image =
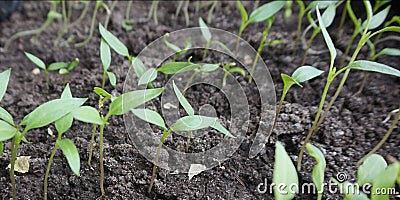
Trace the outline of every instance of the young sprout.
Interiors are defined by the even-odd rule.
[[[362,60],[355,60],[359,52],[369,39],[382,32],[393,31],[400,32],[400,27],[387,27],[373,33],[367,33],[368,29],[366,28],[364,30],[361,38],[354,53],[350,62],[347,66],[342,68],[338,70],[334,65],[334,60],[336,56],[336,50],[332,41],[326,29],[318,8],[317,6],[317,15],[320,27],[324,38],[329,50],[331,59],[327,81],[321,98],[316,116],[302,147],[300,151],[297,169],[300,171],[302,158],[306,145],[310,139],[312,135],[318,128],[318,127],[326,116],[334,102],[338,96],[344,84],[351,69],[356,69],[364,71],[371,71],[395,76],[400,77],[400,71],[384,64],[378,63],[372,61]],[[341,81],[325,110],[323,113],[322,118],[321,115],[322,111],[329,88],[333,80],[344,72]],[[367,21],[364,27],[368,27],[372,14],[372,9],[369,1],[363,1],[367,9]]]
[[[317,163],[314,166],[312,170],[312,178],[313,182],[317,189],[317,198],[318,200],[322,200],[322,196],[324,188],[324,174],[326,167],[326,161],[324,156],[322,152],[316,147],[310,143],[309,142],[306,146],[307,150],[308,153],[315,159]]]
[[[180,0],[176,9],[175,15],[176,19],[179,15],[182,8],[184,14],[186,25],[187,26],[189,26],[189,15],[188,10],[189,2],[190,2],[189,0],[185,1],[181,0],[181,2]],[[182,4],[185,3],[184,5]]]
[[[159,1],[157,0],[153,0],[152,3],[151,7],[149,11],[147,19],[150,20],[153,16],[153,18],[155,25],[158,25],[158,19],[157,15],[158,5]]]
[[[206,41],[206,46],[204,51],[202,60],[204,61],[205,60],[208,49],[209,48],[211,44],[211,40],[212,36],[209,30],[207,25],[205,23],[201,17],[199,17],[199,25],[201,29],[202,34],[204,38]]]
[[[235,52],[238,53],[240,38],[241,37],[244,30],[248,25],[253,23],[262,22],[266,20],[274,15],[281,9],[285,6],[285,1],[275,1],[268,3],[265,4],[255,10],[248,16],[247,12],[240,1],[237,1],[237,6],[240,12],[241,16],[241,25],[239,29],[238,36],[238,40],[237,40]]]
[[[133,1],[128,1],[128,4],[126,9],[125,18],[122,22],[122,24],[121,24],[124,29],[128,32],[132,30],[133,28],[132,23],[135,21],[132,19],[130,19],[130,12],[132,4]]]
[[[292,15],[292,9],[293,1],[286,1],[285,6],[284,15],[283,13],[284,19],[287,19],[291,17]]]
[[[225,71],[222,81],[222,87],[225,87],[226,85],[227,77],[229,74],[238,73],[242,75],[244,78],[246,74],[246,71],[239,67],[233,67],[232,69],[232,66],[236,66],[236,63],[226,63],[223,67]]]
[[[32,54],[27,52],[25,52],[25,54],[28,58],[31,61],[38,67],[44,71],[45,75],[45,80],[48,85],[49,83],[49,78],[48,74],[50,70],[51,71],[59,70],[59,74],[64,75],[64,81],[65,83],[68,76],[68,75],[78,64],[79,63],[79,59],[77,57],[74,61],[70,62],[57,62],[53,63],[48,66],[44,63],[44,61]]]
[[[50,1],[50,9],[47,15],[47,18],[43,25],[39,28],[36,29],[19,32],[10,37],[5,43],[4,48],[6,52],[8,49],[8,48],[13,41],[21,37],[25,37],[31,35],[35,35],[35,37],[38,37],[44,30],[50,26],[55,19],[61,19],[62,17],[62,15],[56,11],[58,2],[56,1]]]
[[[168,129],[163,119],[157,112],[147,109],[133,109],[132,111],[134,115],[145,121],[160,127],[163,129],[163,135],[162,135],[156,152],[150,185],[148,191],[150,194],[154,182],[158,161],[162,146],[166,138],[174,131],[183,131],[188,132],[202,129],[210,127],[227,136],[227,137],[236,138],[229,131],[218,122],[217,118],[204,116],[200,115],[195,115],[194,110],[175,84],[173,81],[174,91],[180,103],[187,113],[189,115],[183,117],[179,119]]]
[[[62,139],[62,135],[71,127],[74,119],[84,122],[89,123],[102,124],[102,120],[98,112],[95,108],[88,106],[82,106],[71,112],[67,114],[61,118],[55,121],[55,127],[58,133],[58,135],[50,157],[48,163],[44,179],[44,199],[47,199],[48,178],[51,166],[56,152],[60,148],[65,156],[72,171],[75,175],[79,176],[80,166],[80,157],[77,149],[72,140],[66,138]],[[73,99],[68,83],[61,96],[61,99]]]
[[[41,105],[33,111],[24,117],[22,121],[17,125],[14,124],[13,117],[4,109],[0,109],[1,114],[0,121],[0,129],[2,133],[0,137],[0,143],[12,138],[11,151],[11,157],[10,178],[12,186],[12,196],[14,200],[16,199],[16,188],[14,172],[16,159],[19,145],[21,141],[26,141],[25,136],[30,130],[43,127],[48,125],[56,121],[80,107],[87,99],[77,98],[70,98],[66,99],[58,99],[50,101]],[[7,87],[10,74],[10,70],[8,70],[0,74],[0,101],[4,94]],[[19,131],[22,127],[22,132]]]
[[[104,185],[104,171],[103,148],[103,138],[104,130],[105,126],[110,123],[108,121],[110,117],[122,115],[139,106],[159,96],[165,88],[150,89],[131,91],[123,94],[117,97],[114,97],[104,90],[100,88],[95,88],[94,92],[100,96],[100,100],[103,105],[108,99],[112,100],[107,113],[105,116],[101,115],[102,122],[100,125],[99,145],[99,149],[100,155],[99,154],[100,170],[100,189],[103,196],[105,194]],[[92,133],[92,139],[94,137]],[[92,142],[91,147],[92,149]]]
[[[169,37],[169,33],[166,33],[163,37],[163,41],[167,47],[171,49],[176,52],[176,53],[173,58],[172,61],[174,61],[180,56],[186,53],[192,46],[191,39],[190,37],[185,40],[184,45],[184,49],[182,49],[179,47],[169,42],[167,39]]]

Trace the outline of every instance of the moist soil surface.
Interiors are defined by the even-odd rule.
[[[297,163],[299,150],[315,116],[322,91],[326,81],[326,71],[325,76],[306,82],[303,88],[293,87],[287,96],[276,126],[264,150],[252,159],[247,156],[260,118],[260,101],[255,84],[248,84],[243,77],[235,76],[244,88],[250,104],[251,120],[250,129],[239,149],[229,159],[210,170],[205,171],[189,180],[187,174],[173,174],[163,169],[158,169],[154,188],[151,193],[147,192],[150,181],[153,164],[144,158],[133,145],[125,131],[123,117],[113,117],[105,130],[104,147],[106,196],[101,196],[99,185],[99,160],[98,145],[95,146],[91,167],[87,164],[92,125],[74,121],[72,129],[65,133],[64,137],[72,139],[78,148],[81,158],[81,172],[80,177],[73,175],[60,151],[56,155],[51,169],[48,186],[50,199],[274,199],[268,188],[266,193],[257,192],[258,184],[272,182],[275,142],[281,141],[293,161]],[[6,53],[3,47],[7,39],[17,32],[40,27],[45,20],[50,5],[46,2],[24,2],[10,18],[0,23],[0,70],[13,69],[7,93],[0,104],[13,115],[16,122],[20,122],[23,117],[41,104],[59,97],[63,89],[63,76],[50,72],[50,85],[45,84],[43,74],[32,73],[35,67],[24,55],[24,50],[40,57],[47,63],[58,61],[70,61],[78,57],[81,64],[67,77],[74,97],[89,97],[87,105],[96,106],[98,98],[92,91],[94,86],[101,86],[102,70],[99,54],[99,34],[96,27],[91,41],[84,47],[74,48],[73,44],[87,38],[90,26],[91,9],[80,25],[68,31],[56,46],[54,42],[62,23],[56,21],[38,37],[24,37],[14,41]],[[311,142],[322,150],[326,157],[327,167],[325,178],[326,182],[344,172],[350,182],[356,182],[356,162],[372,149],[384,135],[392,121],[382,122],[390,112],[399,106],[400,87],[399,78],[370,72],[364,91],[356,95],[363,73],[354,70],[350,75],[335,105]],[[160,1],[158,8],[158,25],[146,18],[151,2],[133,2],[131,16],[134,21],[132,31],[126,32],[121,26],[128,2],[118,2],[111,17],[108,29],[125,43],[132,54],[136,55],[149,43],[168,32],[185,28],[185,19],[182,13],[176,18],[175,11],[178,2]],[[27,138],[32,144],[21,144],[18,155],[31,156],[29,173],[16,173],[18,199],[40,199],[43,195],[43,179],[48,160],[56,138],[49,134],[49,129],[55,133],[54,125],[29,132]],[[281,12],[277,15],[267,40],[281,39],[284,43],[271,47],[265,48],[262,57],[269,69],[275,85],[278,100],[283,87],[280,73],[290,74],[300,65],[304,50],[299,50],[297,56],[292,56],[297,18],[295,5],[293,15],[290,19],[284,19]],[[224,119],[230,116],[229,105],[221,92],[208,86],[198,85],[187,90],[186,96],[193,103],[196,110],[203,104],[214,105],[217,115]],[[236,9],[236,2],[218,2],[209,26],[236,33],[240,25],[240,16]],[[4,153],[0,158],[0,198],[11,199],[11,186],[7,166],[10,160],[10,141],[6,141]],[[122,94],[123,85],[129,66],[128,61],[114,53],[110,70],[117,74],[117,85],[114,89],[107,83],[105,89],[116,95]],[[306,64],[328,71],[329,55],[322,37],[318,36],[312,47],[316,53],[309,55]],[[392,156],[400,161],[400,151],[399,147],[400,135],[397,127],[378,153],[384,156]],[[338,49],[338,64],[352,31],[352,24],[345,24],[344,33],[341,39],[337,39],[338,16],[333,25],[329,30]],[[264,23],[249,25],[242,37],[257,49]],[[219,143],[214,131],[202,140],[193,140],[189,152],[197,152]],[[311,169],[316,162],[306,154],[303,161],[303,167],[299,175],[300,183],[311,183]],[[198,17],[207,18],[208,8],[201,8],[197,14],[193,2],[189,7],[190,27],[196,27]],[[377,61],[398,68],[398,58],[381,56]],[[377,45],[378,50],[384,47],[399,47],[399,43],[389,41]],[[316,199],[316,194],[298,194],[295,199]],[[337,199],[343,197],[339,193],[331,194],[325,193],[323,199]],[[96,21],[104,23],[106,12],[101,9]],[[76,4],[71,18],[76,19],[82,8]],[[253,2],[243,2],[247,10],[253,10]],[[179,150],[185,143],[168,142]],[[367,50],[363,48],[358,59],[366,58]],[[335,81],[329,93],[333,93],[339,81]],[[65,42],[70,35],[74,36],[72,43]],[[303,27],[309,25],[304,21]]]

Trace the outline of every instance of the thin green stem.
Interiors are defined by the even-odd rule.
[[[307,47],[303,56],[302,62],[301,65],[302,66],[305,64],[308,53],[311,46],[313,42],[313,41],[320,31],[319,30],[321,29],[317,28],[319,29],[314,29],[314,30],[308,42]]]
[[[94,143],[95,135],[97,128],[98,125],[97,124],[93,124],[92,134],[91,137],[90,145],[89,154],[88,163],[89,167],[91,165],[91,161],[93,153],[93,149]]]
[[[58,32],[58,35],[55,41],[54,40],[54,44],[58,44],[58,42],[68,30],[68,26],[69,20],[67,12],[66,3],[66,2],[67,1],[63,0],[61,2],[62,11],[63,21],[63,25],[62,29]]]
[[[199,72],[198,71],[194,71],[193,73],[189,78],[186,84],[185,85],[183,92],[184,95],[195,77]]]
[[[107,29],[111,15],[112,14],[114,9],[116,6],[116,4],[120,1],[113,1],[110,7],[109,11],[107,15],[104,23],[104,27]]]
[[[351,48],[354,41],[354,40],[358,34],[357,32],[354,32],[349,41],[348,40],[348,44],[344,53],[341,60],[340,67],[343,67],[347,57],[349,53]]]
[[[190,143],[191,137],[191,133],[193,132],[189,131],[187,137],[186,146],[185,147],[185,151],[188,152],[189,150]]]
[[[361,165],[367,157],[368,157],[374,153],[379,149],[382,147],[382,146],[387,140],[390,136],[394,129],[396,125],[399,121],[400,115],[400,109],[395,116],[395,117],[390,126],[390,127],[384,136],[378,144],[366,155],[360,160],[357,163],[357,165]]]
[[[107,77],[107,72],[108,71],[104,70],[102,78],[102,88],[103,90],[105,86],[105,82]]]
[[[244,29],[246,25],[244,24],[242,24],[239,30],[238,35],[237,41],[236,43],[235,54],[237,55],[239,47],[241,37],[243,33]]]
[[[55,143],[50,157],[48,161],[47,169],[46,170],[44,180],[44,200],[47,200],[48,188],[48,178],[51,166],[53,162],[53,159],[58,149],[58,145],[59,144]],[[61,135],[60,133],[57,139],[57,140],[61,139]]]
[[[306,11],[305,12],[305,7],[303,2],[300,0],[296,0],[296,2],[299,6],[299,13],[297,25],[296,36],[295,42],[293,48],[293,56],[295,56],[297,52],[298,43],[300,38],[301,31],[302,25],[302,20]]]
[[[103,151],[103,134],[105,125],[103,124],[104,125],[100,125],[99,145],[99,149],[100,153],[99,157],[100,161],[100,189],[103,196],[105,194],[104,185],[104,168]]]
[[[16,200],[16,189],[14,169],[18,146],[16,137],[15,136],[12,140],[12,144],[11,161],[10,174],[10,178],[12,186],[12,196],[13,200]]]
[[[100,6],[100,3],[98,2],[96,2],[96,4],[92,17],[91,24],[89,32],[89,36],[82,42],[75,44],[75,47],[81,47],[86,45],[91,39],[93,35],[95,24],[97,13]]]
[[[338,29],[338,38],[340,39],[342,36],[343,32],[343,28],[346,17],[347,11],[346,6],[346,4],[343,8],[341,17]]]
[[[211,40],[209,41],[207,41],[205,49],[203,53],[202,61],[204,62],[209,48],[211,44]]]

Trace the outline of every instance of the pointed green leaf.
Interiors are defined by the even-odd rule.
[[[71,169],[75,175],[79,176],[80,168],[80,157],[77,149],[72,140],[68,139],[60,139],[62,140],[57,140],[57,143],[62,151],[67,160],[68,163]]]
[[[388,66],[387,65],[371,61],[363,60],[359,60],[350,64],[347,68],[354,69],[356,69],[366,71],[371,71],[395,76],[400,77],[400,71],[392,67]]]
[[[0,121],[0,141],[4,141],[14,137],[14,136],[16,133],[17,129],[13,126],[1,120]]]
[[[78,108],[71,112],[72,116],[77,120],[87,123],[102,125],[103,124],[103,120],[101,118],[99,113],[95,108],[88,106],[82,106]]]
[[[153,81],[157,78],[157,73],[156,69],[152,68],[151,68],[144,73],[143,74],[140,78],[138,82],[138,85],[146,85]]]
[[[248,23],[251,23],[264,21],[277,13],[278,11],[284,7],[285,3],[285,1],[272,1],[274,2],[267,3],[253,11],[250,15],[250,19],[249,17]]]
[[[322,74],[324,72],[321,70],[319,70],[311,66],[302,66],[300,67],[294,71],[291,77],[297,82],[300,83],[307,81],[316,77]]]
[[[317,164],[313,167],[312,174],[312,179],[317,189],[318,193],[318,198],[321,199],[322,199],[322,195],[324,188],[324,174],[326,167],[326,163],[325,158],[322,152],[316,147],[310,143],[307,143],[306,148],[307,148],[307,152],[316,160]]]
[[[109,116],[114,115],[121,115],[126,113],[140,105],[141,105],[155,98],[161,94],[164,89],[165,88],[158,88],[154,89],[150,89],[131,91],[123,94],[117,97],[110,105],[109,111],[107,115]]]
[[[46,70],[46,66],[44,62],[39,58],[27,52],[25,52],[25,54],[28,58],[30,60],[36,65],[40,68],[44,70]]]
[[[215,124],[211,125],[211,128],[213,128],[220,132],[221,133],[227,136],[233,138],[237,138],[231,134],[228,130],[217,121],[216,120]]]
[[[53,71],[65,68],[67,68],[68,64],[67,62],[54,62],[56,63],[52,63],[48,66],[48,70],[50,71]]]
[[[179,47],[169,42],[168,42],[167,38],[169,37],[169,33],[167,33],[163,36],[163,40],[167,47],[168,47],[174,51],[176,52],[180,52],[181,50]]]
[[[188,62],[169,62],[165,64],[164,64],[156,70],[159,72],[166,74],[174,74],[181,73],[193,70],[199,68],[199,66],[195,64]]]
[[[381,156],[377,154],[372,154],[372,155],[365,159],[365,160],[361,166],[359,166],[357,173],[357,181],[359,185],[362,185],[368,183],[373,183],[373,181],[377,176],[379,174],[385,170],[387,166],[385,159]]]
[[[73,117],[71,113],[68,113],[56,121],[55,122],[55,127],[59,135],[64,133],[71,128],[73,121]]]
[[[128,57],[129,55],[130,57],[129,52],[126,46],[116,37],[110,32],[103,27],[101,23],[99,23],[99,31],[101,35],[110,47],[117,53],[122,56]]]
[[[206,41],[209,42],[211,41],[211,38],[212,36],[209,30],[207,25],[205,23],[201,17],[199,17],[199,25],[201,29],[202,34]]]
[[[146,69],[143,63],[140,59],[136,58],[132,61],[132,66],[135,72],[139,79],[142,75],[143,75],[146,70]]]
[[[378,57],[382,55],[396,56],[400,56],[400,49],[392,48],[385,48],[383,49],[379,52],[379,53],[374,56],[373,56],[372,60],[374,60]]]
[[[246,75],[246,71],[241,68],[237,67],[233,68],[232,68],[227,71],[232,74],[234,73],[238,73],[242,75],[244,77]]]
[[[371,17],[370,22],[368,28],[368,30],[370,30],[374,29],[378,27],[385,21],[388,14],[391,6],[388,6],[383,10],[376,14]],[[364,21],[362,25],[363,29],[366,25],[366,21]]]
[[[335,17],[336,13],[336,5],[334,4],[330,4],[332,5],[329,5],[327,9],[326,9],[322,15],[323,22],[326,28],[329,27],[332,23]]]
[[[319,27],[320,27],[325,41],[327,45],[330,52],[331,61],[330,62],[332,67],[337,54],[336,50],[330,36],[329,35],[326,29],[326,27],[323,21],[319,11],[318,6],[317,6],[316,10],[319,23]]]
[[[4,108],[0,107],[0,119],[1,119],[14,126],[14,123],[12,115],[6,110]]]
[[[377,175],[372,184],[373,186],[371,190],[371,200],[381,200],[385,199],[389,200],[389,192],[384,193],[384,191],[390,191],[391,188],[393,188],[397,178],[397,176],[395,176],[399,171],[399,167],[400,167],[398,162],[395,162],[387,167],[384,171]]]
[[[201,129],[209,127],[216,124],[217,118],[204,116],[196,115],[192,115],[190,116],[186,116],[181,118],[177,120],[173,126],[172,125],[171,130],[176,131],[192,131]]]
[[[116,87],[116,75],[112,72],[107,71],[107,75],[109,79],[110,83],[113,87]]]
[[[101,37],[100,50],[100,56],[103,67],[103,68],[106,72],[110,66],[111,62],[111,55],[110,48],[106,41],[102,38]]]
[[[199,70],[202,72],[211,72],[217,70],[219,68],[219,64],[205,64],[201,66]]]
[[[336,179],[332,178],[332,181],[338,185],[342,195],[343,193],[345,197],[345,200],[369,200],[368,196],[364,193],[359,190],[359,188],[360,186],[353,184],[348,181],[346,181],[342,183],[338,182]]]
[[[87,99],[77,98],[70,99],[58,99],[50,101],[41,105],[33,111],[26,116],[21,123],[26,126],[24,129],[29,130],[42,127],[54,122],[77,108],[83,104]]]
[[[103,89],[98,87],[94,87],[94,91],[97,95],[109,98],[113,97],[112,96],[112,95]]]
[[[158,126],[162,128],[166,129],[165,123],[162,117],[156,112],[152,110],[146,109],[132,109],[131,111],[138,117],[143,120],[147,122]]]
[[[0,73],[0,101],[1,101],[5,94],[8,86],[10,76],[11,72],[11,69],[7,69],[9,70],[5,70],[4,72]]]
[[[248,15],[246,10],[240,1],[238,0],[237,2],[237,6],[240,12],[241,16],[242,23],[246,23],[248,20]]]
[[[297,172],[295,168],[291,159],[283,146],[280,142],[276,142],[275,157],[274,169],[273,174],[273,183],[275,184],[274,189],[274,195],[275,199],[279,200],[286,199],[293,199],[296,193],[291,193],[299,188],[295,187],[290,190],[290,186],[294,185],[298,186],[298,177]],[[276,188],[280,185],[287,186],[284,188]]]
[[[303,87],[303,86],[291,77],[283,73],[282,72],[281,77],[282,78],[284,85],[284,87],[288,87],[290,88],[293,84],[297,84],[299,87]]]
[[[188,115],[194,115],[194,111],[191,105],[190,104],[180,91],[178,87],[176,86],[174,80],[173,82],[173,88],[176,95],[178,99],[178,100]]]
[[[73,98],[70,88],[69,84],[68,82],[64,89],[61,95],[61,99],[69,99]]]
[[[67,69],[70,73],[73,69],[75,69],[79,63],[79,59],[77,58],[75,58],[72,62],[68,63]]]
[[[59,74],[62,75],[68,74],[70,71],[66,70],[68,69],[63,68],[59,70]]]

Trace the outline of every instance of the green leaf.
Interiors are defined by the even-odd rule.
[[[176,85],[174,81],[173,82],[173,88],[176,95],[180,103],[188,115],[194,115],[194,111],[192,107],[185,97],[184,96],[180,91],[178,87]]]
[[[5,70],[4,72],[0,73],[0,101],[1,101],[5,94],[8,86],[10,76],[11,72],[11,69],[7,69],[9,70]]]
[[[63,68],[59,70],[59,74],[62,75],[68,74],[70,71],[66,70],[68,69]]]
[[[335,17],[336,13],[336,5],[334,4],[330,4],[332,5],[329,5],[327,9],[326,9],[322,15],[323,22],[325,26],[325,27],[329,27],[332,23]]]
[[[293,199],[296,193],[292,193],[288,188],[292,185],[298,185],[298,177],[297,172],[295,168],[291,159],[287,153],[285,149],[280,142],[276,142],[275,157],[274,169],[273,174],[273,183],[275,184],[274,189],[274,195],[275,199],[279,200],[284,199]],[[276,187],[280,185],[283,185],[287,187],[283,188],[279,188],[282,190],[280,190]],[[292,188],[292,191],[296,190],[296,188]]]
[[[46,70],[46,66],[44,62],[39,58],[27,52],[25,52],[25,54],[28,58],[30,60],[36,65],[40,68],[44,70]]]
[[[152,68],[151,68],[148,70],[144,73],[143,73],[138,82],[138,85],[146,85],[151,82],[155,80],[157,77],[157,73],[156,69]]]
[[[324,174],[326,167],[326,163],[325,158],[322,152],[316,147],[310,143],[307,143],[306,148],[307,148],[307,152],[316,160],[317,164],[313,167],[312,174],[312,179],[318,191],[318,199],[322,199],[322,195],[324,188]]]
[[[343,193],[345,196],[345,200],[369,200],[368,196],[364,193],[360,191],[359,190],[359,186],[358,186],[347,181],[346,181],[342,183],[338,182],[336,179],[332,178],[332,181],[336,183],[338,185],[342,195]]]
[[[179,47],[169,42],[168,42],[167,38],[169,37],[169,33],[167,33],[163,36],[163,40],[167,47],[168,47],[174,51],[176,52],[180,52],[181,50]]]
[[[388,14],[391,6],[388,6],[383,10],[376,14],[372,16],[369,23],[368,30],[370,30],[374,29],[378,27],[385,21]],[[366,21],[364,21],[362,25],[362,26],[364,29],[366,25]]]
[[[17,131],[17,129],[9,124],[1,120],[0,121],[0,142],[3,141],[7,140],[11,138],[13,138]]]
[[[52,19],[61,19],[62,17],[63,16],[59,13],[55,11],[51,10],[48,12],[47,18]]]
[[[232,68],[227,71],[232,74],[234,73],[238,73],[242,75],[244,77],[246,75],[246,71],[241,68],[237,67],[233,68]]]
[[[217,70],[219,68],[219,64],[205,64],[201,66],[199,70],[202,72],[211,72]]]
[[[400,168],[398,173],[397,180],[397,184],[400,185]]]
[[[274,2],[267,3],[253,11],[250,15],[250,19],[249,17],[248,23],[251,23],[264,21],[277,13],[278,11],[284,7],[285,3],[285,1],[272,1]]]
[[[103,27],[101,23],[99,23],[99,31],[101,35],[110,47],[117,53],[122,56],[129,57],[129,52],[126,46],[116,37],[110,32]]]
[[[60,139],[62,140],[57,140],[57,143],[66,158],[69,165],[71,169],[75,175],[79,176],[80,168],[80,157],[77,149],[72,140],[68,139]]]
[[[136,58],[132,61],[132,66],[135,72],[139,79],[142,75],[143,75],[146,70],[146,69],[143,63],[140,59]]]
[[[2,156],[4,148],[4,143],[2,142],[0,142],[0,156]]]
[[[68,82],[64,89],[61,95],[61,99],[69,99],[73,98],[70,88],[69,84]]]
[[[400,49],[392,48],[385,48],[383,49],[379,52],[379,53],[374,56],[373,56],[372,60],[374,60],[378,57],[382,55],[396,56],[400,56]]]
[[[48,66],[48,70],[51,71],[53,71],[61,69],[66,68],[68,67],[68,63],[66,62],[56,62],[51,64]]]
[[[68,113],[56,121],[55,122],[55,127],[59,135],[64,133],[71,128],[73,121],[73,117],[71,113]]]
[[[21,123],[22,125],[26,125],[25,130],[29,130],[42,127],[54,122],[77,108],[83,104],[87,99],[79,98],[73,98],[71,99],[58,99],[50,101],[41,105],[33,111],[26,116]]]
[[[94,91],[97,95],[109,98],[113,97],[112,96],[112,95],[103,89],[98,87],[94,87]]]
[[[307,81],[316,77],[322,74],[324,72],[321,70],[319,70],[311,66],[301,66],[293,72],[292,76],[291,76],[295,82],[301,83]]]
[[[242,23],[246,23],[248,20],[248,15],[246,10],[240,1],[238,0],[237,2],[237,6],[240,12],[241,16]]]
[[[131,91],[123,94],[117,97],[110,105],[109,111],[107,115],[107,116],[116,115],[120,115],[124,114],[128,112],[132,109],[153,99],[160,95],[164,89],[165,88],[158,88],[154,89],[150,89]]]
[[[381,194],[384,192],[382,191],[390,191],[390,188],[393,188],[396,181],[397,176],[395,176],[399,171],[399,167],[400,167],[398,162],[395,162],[387,167],[384,171],[377,175],[373,182],[373,186],[371,190],[371,200],[380,200],[385,199],[389,200],[389,193],[387,192],[385,194]]]
[[[282,73],[281,76],[282,79],[284,84],[284,87],[286,87],[290,88],[293,84],[297,84],[299,87],[303,87],[302,85],[295,80],[290,76],[286,74]]]
[[[1,119],[14,126],[15,126],[12,115],[6,110],[4,108],[0,107],[0,119]]]
[[[385,74],[393,75],[399,77],[400,77],[400,71],[387,65],[371,61],[363,60],[359,60],[350,64],[347,68],[354,69],[356,69],[366,71],[370,71],[377,72]]]
[[[363,185],[367,183],[373,183],[373,181],[377,176],[379,174],[385,170],[387,166],[385,159],[381,156],[377,154],[372,154],[372,155],[365,159],[365,160],[361,166],[359,166],[357,173],[357,181],[359,185]]]
[[[199,17],[199,25],[201,29],[202,34],[206,41],[209,42],[211,41],[211,38],[212,36],[209,30],[207,25],[205,23],[201,17]]]
[[[215,129],[221,133],[227,136],[233,138],[237,138],[231,134],[228,130],[217,121],[212,125],[210,127]]]
[[[103,124],[103,120],[101,118],[99,113],[95,108],[88,106],[82,106],[78,108],[71,112],[72,116],[77,120],[87,123],[102,125]]]
[[[209,127],[215,125],[217,118],[204,116],[196,115],[192,115],[190,116],[186,116],[181,118],[177,120],[173,126],[172,125],[171,130],[176,131],[192,131],[201,129]]]
[[[327,31],[319,11],[318,6],[317,6],[316,10],[319,23],[319,27],[320,27],[325,41],[327,45],[330,52],[331,61],[331,66],[333,66],[333,63],[336,57],[337,53],[333,43]]]
[[[111,62],[111,53],[110,48],[106,41],[102,38],[101,37],[100,50],[100,56],[104,71],[107,71],[110,66]]]
[[[67,70],[70,72],[74,69],[76,68],[79,63],[79,59],[77,58],[76,57],[73,61],[68,64]]]
[[[152,110],[146,109],[132,109],[131,111],[138,117],[143,120],[147,122],[158,126],[162,128],[166,129],[165,123],[162,117],[156,112]]]
[[[164,64],[156,70],[159,72],[166,74],[174,74],[181,73],[193,70],[199,68],[199,66],[195,64],[188,62],[169,62],[165,64]]]
[[[109,79],[110,83],[113,87],[116,87],[116,75],[112,72],[106,71],[108,72],[106,72]]]
[[[316,0],[318,1],[313,1],[308,5],[306,9],[309,10],[310,10],[316,7],[317,5],[320,9],[324,9],[328,7],[332,4],[337,4],[335,3],[339,1],[337,0],[331,1],[319,0],[321,1]]]

